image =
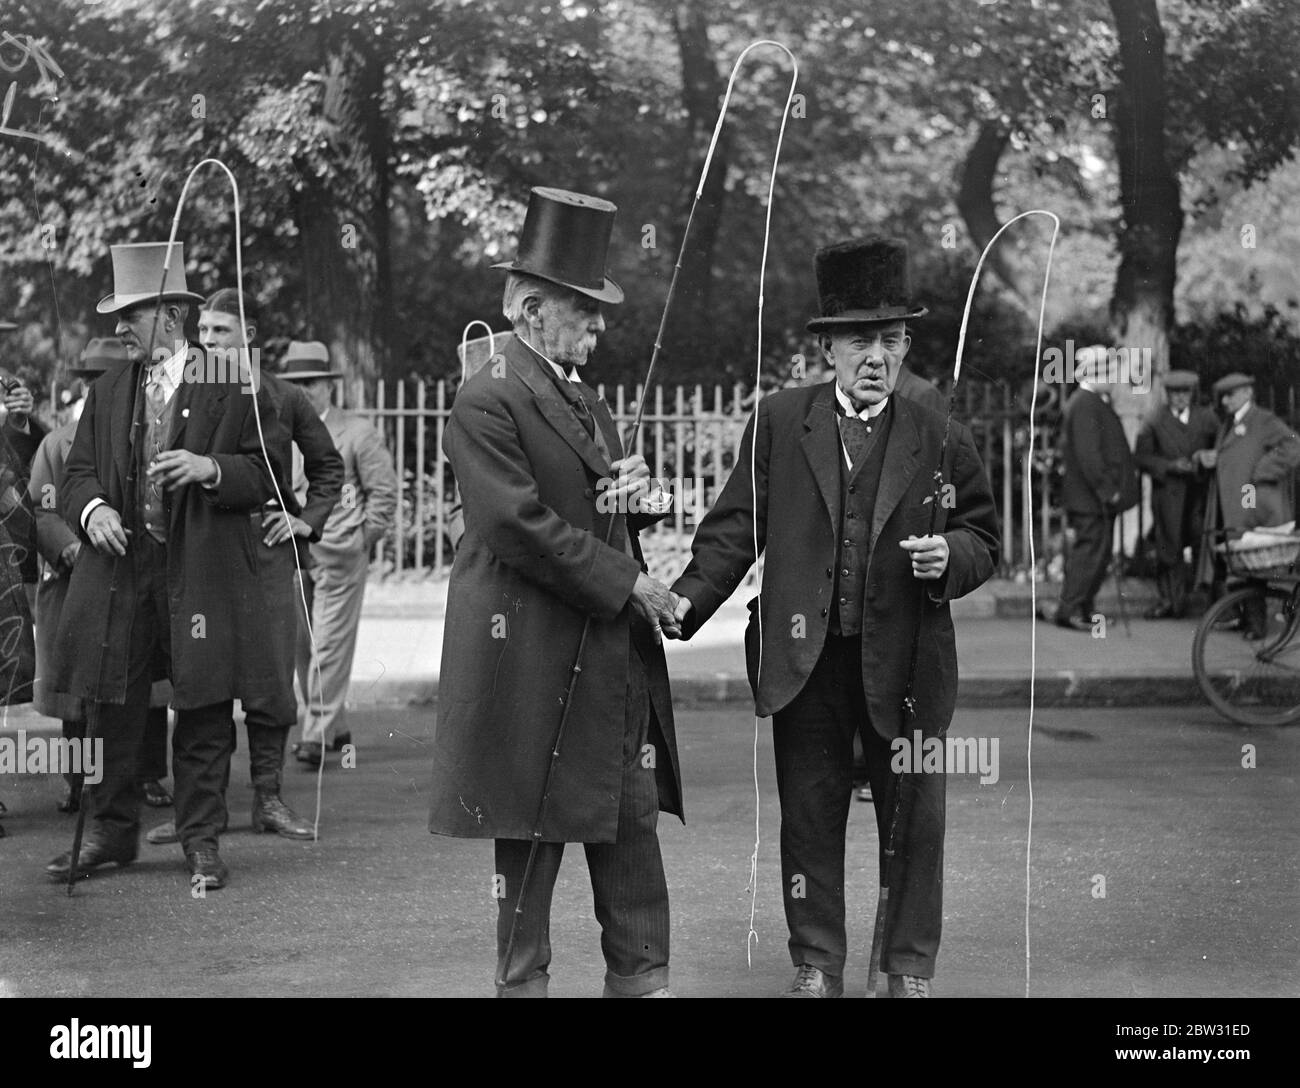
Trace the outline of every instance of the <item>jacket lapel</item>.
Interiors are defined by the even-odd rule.
[[[505,346],[503,353],[511,367],[533,394],[536,405],[542,416],[593,472],[602,477],[611,475],[610,464],[579,421],[573,409],[555,386],[554,381],[540,370],[547,365],[513,335]]]
[[[912,408],[906,398],[895,396],[892,400],[891,409],[895,414],[887,440],[879,485],[873,511],[872,540],[873,547],[883,526],[907,491],[920,466],[921,439],[912,416]]]
[[[837,415],[833,380],[826,383],[813,399],[804,421],[805,433],[801,441],[801,447],[817,484],[831,521],[833,531],[839,524],[841,480],[840,465],[843,456],[836,419]]]

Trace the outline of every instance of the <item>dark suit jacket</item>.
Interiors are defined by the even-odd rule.
[[[1061,423],[1060,443],[1064,462],[1062,504],[1067,512],[1101,515],[1118,495],[1113,509],[1120,511],[1130,509],[1140,499],[1140,479],[1120,418],[1099,395],[1081,387],[1066,402]]]
[[[169,447],[212,456],[221,470],[220,485],[211,490],[192,483],[164,496],[168,520],[167,579],[171,610],[170,641],[174,707],[185,709],[277,692],[282,681],[271,663],[268,626],[248,619],[258,614],[262,506],[274,494],[267,459],[259,440],[252,396],[233,383],[183,381],[174,396],[174,419]],[[124,366],[100,377],[90,388],[68,459],[58,509],[84,542],[71,577],[57,635],[55,690],[102,702],[125,702],[129,633],[134,614],[134,562],[96,551],[80,525],[84,509],[98,497],[119,513],[135,538],[127,548],[136,547],[145,530],[136,520],[135,496],[129,492],[134,393],[142,378],[139,364]],[[256,397],[264,434],[277,424],[264,386]]]
[[[548,841],[614,842],[617,838],[630,632],[629,597],[643,565],[634,529],[622,513],[601,511],[597,491],[612,469],[538,358],[512,335],[502,347],[501,361],[478,371],[458,392],[443,442],[463,498],[465,531],[450,575],[433,758],[431,832],[466,837],[530,838],[584,623],[590,621],[542,838]],[[657,730],[651,732],[661,809],[681,815],[681,784],[667,671],[661,646],[643,647]],[[594,414],[612,454],[621,456],[620,437],[603,403]],[[609,545],[604,543],[610,517],[615,518]]]
[[[818,386],[783,390],[764,397],[746,428],[732,475],[694,536],[691,563],[672,588],[693,603],[683,634],[689,638],[735,590],[755,560],[754,532],[765,561],[761,595],[752,602],[746,649],[759,717],[781,710],[804,688],[826,642],[841,505],[841,451],[832,381]],[[992,575],[999,547],[999,530],[990,486],[969,429],[954,421],[943,468],[946,485],[935,528],[950,545],[949,565],[942,580],[924,583],[913,576],[909,556],[898,544],[909,535],[926,535],[932,511],[932,472],[939,460],[944,418],[901,397],[893,397],[890,410],[894,412],[874,509],[862,633],[862,673],[872,724],[880,735],[892,739],[904,726],[902,707],[914,632],[920,624],[915,726],[932,736],[947,728],[955,702],[957,679],[955,638],[948,602],[972,591]],[[752,614],[758,602],[762,626],[761,673],[757,622]]]
[[[328,518],[339,498],[345,476],[343,460],[325,424],[319,417],[306,394],[295,382],[287,381],[274,374],[264,372],[260,374],[275,412],[276,422],[273,439],[268,439],[277,473],[277,482],[287,510],[311,526],[310,542],[318,541]],[[302,458],[307,487],[305,500],[300,503],[294,492],[292,446],[297,446]]]
[[[1151,501],[1156,542],[1161,561],[1167,564],[1181,563],[1184,546],[1196,542],[1185,538],[1185,527],[1192,526],[1191,533],[1199,539],[1207,472],[1194,463],[1189,470],[1178,470],[1177,464],[1197,451],[1214,447],[1218,425],[1213,412],[1197,406],[1191,406],[1187,424],[1181,423],[1166,405],[1144,423],[1135,443],[1135,460],[1141,470],[1152,477]]]
[[[940,390],[931,382],[915,374],[905,363],[900,368],[894,391],[933,411],[946,415],[947,402]]]

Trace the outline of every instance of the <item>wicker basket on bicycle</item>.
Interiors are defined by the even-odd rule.
[[[1224,555],[1228,573],[1236,577],[1260,579],[1274,577],[1296,576],[1300,549],[1300,533],[1295,533],[1293,523],[1276,528],[1247,530],[1236,537],[1216,546],[1216,550]]]

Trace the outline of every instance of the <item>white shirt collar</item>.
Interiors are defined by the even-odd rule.
[[[1091,381],[1083,380],[1079,380],[1077,384],[1082,389],[1092,393],[1097,394],[1097,391],[1094,385]]]
[[[322,422],[325,420],[329,413],[331,405],[327,405],[325,409],[321,412],[319,417]]]
[[[1179,411],[1174,411],[1173,413],[1180,423],[1187,424],[1190,418],[1190,407]]]
[[[884,398],[878,403],[860,411],[856,407],[835,381],[834,388],[836,398],[845,414],[854,416],[864,421],[873,419],[886,409],[889,398]]]
[[[1234,423],[1241,423],[1245,415],[1250,409],[1253,403],[1253,400],[1249,400],[1234,412]]]
[[[182,379],[189,346],[186,342],[180,340],[178,351],[161,363],[152,363],[149,369],[149,380],[157,383],[161,386],[166,401],[170,401],[180,386]]]
[[[517,338],[536,355],[547,363],[561,380],[577,384],[581,381],[576,368],[572,366],[567,373],[561,367],[529,342],[521,337]]]

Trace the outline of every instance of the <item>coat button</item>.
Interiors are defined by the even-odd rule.
[[[856,485],[850,485],[849,490],[850,495],[856,493]]]
[[[847,518],[851,520],[855,518],[856,516],[855,512],[851,511],[847,513]]]
[[[832,577],[832,569],[828,567],[825,571],[825,575],[829,578]]]
[[[828,608],[823,608],[820,613],[822,617],[826,617],[828,614]]]
[[[851,539],[846,538],[843,543],[844,547],[852,547],[853,543]]]
[[[590,488],[586,488],[584,491],[584,497],[589,499],[594,497],[594,490]]]
[[[851,576],[850,568],[844,568],[841,572],[842,577],[847,577]]]
[[[847,599],[843,597],[839,598],[839,603],[842,605],[847,605]]]

